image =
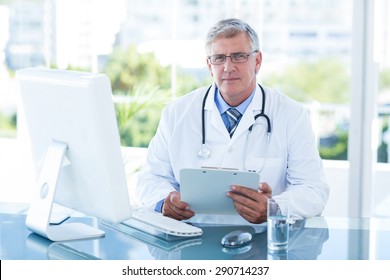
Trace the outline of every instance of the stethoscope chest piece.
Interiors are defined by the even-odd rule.
[[[206,144],[202,144],[202,146],[198,153],[198,156],[203,159],[208,159],[210,157],[211,153],[211,151],[204,145]]]

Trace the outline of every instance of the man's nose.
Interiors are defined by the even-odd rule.
[[[234,68],[236,67],[234,62],[232,62],[231,57],[226,57],[226,61],[224,63],[224,71],[226,72],[230,72],[236,69]]]

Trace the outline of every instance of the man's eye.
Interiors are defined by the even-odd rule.
[[[244,53],[237,53],[233,55],[234,59],[237,60],[241,60],[246,59],[246,54]]]
[[[225,59],[225,55],[215,55],[214,57],[214,61],[224,61]]]

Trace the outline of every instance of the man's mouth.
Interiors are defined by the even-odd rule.
[[[239,78],[236,78],[230,77],[228,78],[224,78],[221,80],[226,81],[227,81],[227,82],[239,80]]]

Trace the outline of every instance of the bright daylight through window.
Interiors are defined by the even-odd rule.
[[[159,0],[114,0],[110,1],[70,0],[0,0],[0,169],[10,171],[0,174],[0,186],[15,185],[16,193],[12,194],[0,187],[0,193],[4,200],[25,202],[30,200],[31,192],[26,182],[34,177],[30,162],[26,159],[28,152],[25,125],[21,120],[15,82],[15,70],[35,66],[105,73],[111,81],[120,136],[128,177],[131,183],[144,158],[147,147],[156,130],[162,108],[171,100],[201,86],[209,85],[212,81],[206,66],[206,55],[204,49],[204,37],[209,27],[220,19],[231,17],[243,18],[255,28],[260,37],[260,48],[263,54],[263,63],[258,75],[258,81],[267,86],[277,88],[309,109],[321,156],[332,188],[339,190],[337,198],[332,195],[326,213],[348,216],[348,205],[344,202],[348,197],[349,160],[348,149],[351,118],[351,94],[353,53],[351,48],[355,32],[361,32],[353,29],[354,1],[286,0],[269,1],[223,0],[167,0],[162,6]],[[376,110],[375,153],[376,182],[377,190],[372,212],[376,215],[390,215],[388,204],[390,189],[384,187],[390,168],[390,30],[389,26],[390,0],[377,0],[375,12],[376,29],[375,38],[375,60],[379,62],[378,66]],[[224,62],[225,57],[212,57],[214,63]],[[23,176],[14,176],[23,170],[32,170]],[[242,56],[236,55],[226,59],[245,60]],[[336,209],[339,204],[346,206],[342,209]]]

